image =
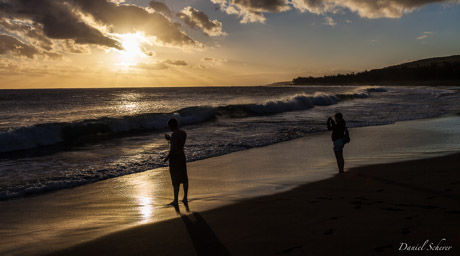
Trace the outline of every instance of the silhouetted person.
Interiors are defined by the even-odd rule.
[[[335,121],[330,117],[328,118],[327,123],[328,130],[332,130],[332,134],[333,148],[337,162],[340,173],[344,172],[344,166],[345,162],[343,156],[343,150],[345,143],[349,143],[349,138],[348,131],[346,127],[346,123],[341,113],[337,113],[335,116]]]
[[[174,191],[174,200],[169,204],[177,207],[178,203],[178,197],[180,185],[182,182],[184,191],[183,203],[187,203],[188,187],[188,180],[186,164],[186,159],[184,151],[184,147],[186,139],[186,133],[178,128],[178,123],[175,118],[171,118],[168,122],[168,125],[171,131],[173,132],[171,136],[166,134],[165,137],[170,143],[170,149],[169,153],[165,159],[165,162],[169,160],[169,168],[173,187]]]

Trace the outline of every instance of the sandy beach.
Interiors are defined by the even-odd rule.
[[[437,118],[400,122],[395,124],[351,129],[352,142],[346,146],[345,156],[347,169],[345,175],[338,175],[331,148],[330,133],[317,133],[294,140],[189,163],[189,173],[191,186],[189,210],[182,204],[176,209],[164,206],[171,201],[172,191],[166,168],[128,175],[53,193],[0,202],[2,225],[0,229],[0,254],[9,255],[218,255],[332,255],[396,255],[401,242],[413,246],[422,245],[427,241],[453,247],[450,251],[441,252],[437,255],[455,255],[460,239],[456,229],[460,208],[458,194],[460,183],[458,177],[459,155],[445,156],[460,151],[459,115],[448,115]],[[395,163],[409,159],[419,159],[414,162]]]
[[[274,255],[340,256],[399,255],[460,256],[460,47],[460,0],[195,0],[191,1],[123,0],[0,0],[0,256],[135,255],[259,256]]]
[[[204,212],[182,212],[181,218],[177,218],[164,222],[142,226],[116,233],[50,255],[407,255],[458,255],[460,246],[460,234],[457,229],[460,224],[460,179],[458,175],[460,168],[460,153],[448,156],[419,160],[377,165],[355,168],[344,174],[325,180],[302,186],[287,192],[243,201],[239,203]]]

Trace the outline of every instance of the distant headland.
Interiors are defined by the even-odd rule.
[[[373,70],[356,73],[330,75],[321,77],[298,77],[292,80],[292,84],[297,85],[339,85],[374,84],[399,85],[404,85],[416,83],[419,85],[460,85],[460,55],[452,55],[454,56],[430,58],[387,67]]]

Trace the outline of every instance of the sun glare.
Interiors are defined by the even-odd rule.
[[[128,68],[135,65],[139,62],[148,57],[143,49],[143,45],[150,44],[143,34],[138,32],[133,34],[125,34],[117,35],[121,42],[123,49],[117,52],[117,59],[115,65],[123,67]]]

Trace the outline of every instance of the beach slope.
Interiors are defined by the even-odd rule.
[[[460,153],[446,156],[426,159],[359,167],[331,178],[301,186],[287,192],[245,200],[238,203],[203,212],[194,212],[192,203],[188,213],[181,207],[180,217],[162,222],[140,226],[108,235],[64,250],[52,253],[51,255],[459,255],[460,251],[460,177]]]

